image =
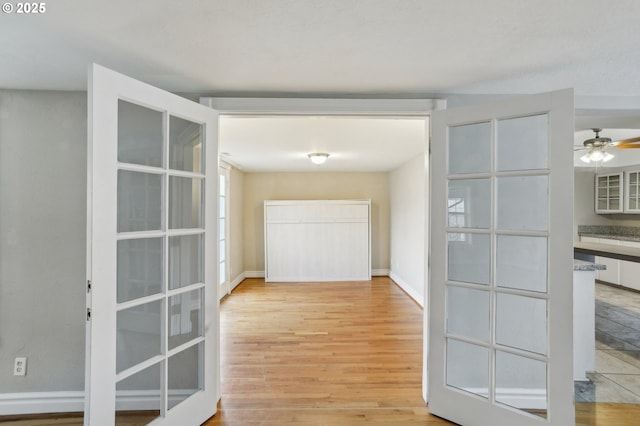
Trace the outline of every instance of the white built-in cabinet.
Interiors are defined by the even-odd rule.
[[[620,213],[640,214],[640,170],[633,170],[623,172],[604,174],[597,174],[595,180],[595,209],[596,213],[603,214]]]
[[[370,200],[268,200],[264,202],[265,256],[265,282],[283,281],[333,281],[370,280],[371,275]]]
[[[627,287],[640,291],[640,263],[636,262],[615,259],[602,256],[595,256],[595,262],[606,266],[606,270],[596,270],[596,279],[610,283]],[[617,246],[640,248],[640,242],[619,240],[604,238],[588,237],[584,236],[579,239],[583,242]]]
[[[624,198],[625,200],[624,211],[630,213],[640,213],[640,171],[627,171],[625,174],[625,185]]]
[[[624,174],[621,171],[620,173],[606,174],[600,174],[596,175],[595,184],[595,209],[596,213],[619,213],[623,212],[623,178]]]

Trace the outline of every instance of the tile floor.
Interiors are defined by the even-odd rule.
[[[633,292],[598,283],[597,282],[595,307],[596,319],[596,372],[587,374],[592,382],[576,382],[576,402],[607,402],[640,404],[640,293]]]

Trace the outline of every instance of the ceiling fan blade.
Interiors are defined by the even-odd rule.
[[[634,137],[636,138],[632,138],[621,140],[615,143],[616,148],[626,149],[627,148],[640,148],[640,137]]]

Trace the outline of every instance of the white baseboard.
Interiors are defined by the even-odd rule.
[[[84,409],[84,391],[59,391],[55,392],[38,392],[6,393],[0,394],[0,415],[13,415],[66,412],[82,412]]]
[[[245,271],[244,274],[245,278],[264,278],[265,276],[265,272],[263,271]]]
[[[84,391],[55,391],[53,392],[38,392],[8,393],[0,394],[0,415],[18,415],[52,413],[71,412],[84,412]],[[116,405],[118,410],[142,410],[157,409],[159,398],[158,391],[119,391],[116,397]],[[169,401],[180,402],[197,390],[173,390],[169,397]]]
[[[246,278],[246,274],[247,273],[243,272],[235,279],[230,283],[230,291],[232,291]]]
[[[496,392],[495,396],[497,401],[504,404],[522,409],[531,409],[540,410],[547,409],[547,404],[546,389],[507,388],[496,388]],[[469,388],[468,391],[488,398],[488,390],[485,388]]]
[[[397,275],[393,272],[389,272],[389,277],[406,293],[417,303],[424,308],[424,295],[419,294],[417,291]]]
[[[244,274],[246,278],[265,278],[265,271],[245,271]],[[371,276],[389,276],[389,269],[372,269],[371,272]],[[313,278],[305,277],[299,279],[289,278],[285,281],[306,281],[310,280],[317,281],[334,281],[325,279],[327,278],[318,277],[317,279]],[[273,279],[275,281],[279,281],[281,280]]]

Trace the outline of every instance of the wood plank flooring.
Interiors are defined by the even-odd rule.
[[[375,278],[370,282],[313,283],[265,283],[260,279],[246,279],[221,305],[222,399],[219,413],[205,425],[296,424],[418,424],[445,425],[450,423],[429,414],[421,397],[422,369],[422,309],[387,278]]]
[[[218,413],[204,425],[349,425],[362,423],[384,425],[453,425],[430,414],[421,397],[422,363],[422,310],[387,277],[376,277],[370,282],[328,283],[265,283],[260,279],[246,279],[221,305],[222,398]],[[577,403],[576,408],[576,426],[640,426],[640,405]]]
[[[422,310],[388,278],[378,277],[369,282],[323,283],[265,283],[260,279],[247,279],[221,303],[221,325],[222,397],[217,414],[204,425],[356,425],[365,423],[375,425],[449,425],[453,424],[430,414],[421,397],[422,365]],[[576,426],[640,426],[640,406],[624,404],[578,403],[576,407]],[[0,417],[0,425],[41,426],[82,425],[82,415],[69,415],[33,416],[29,419]],[[122,419],[122,425],[137,425],[141,419]]]

